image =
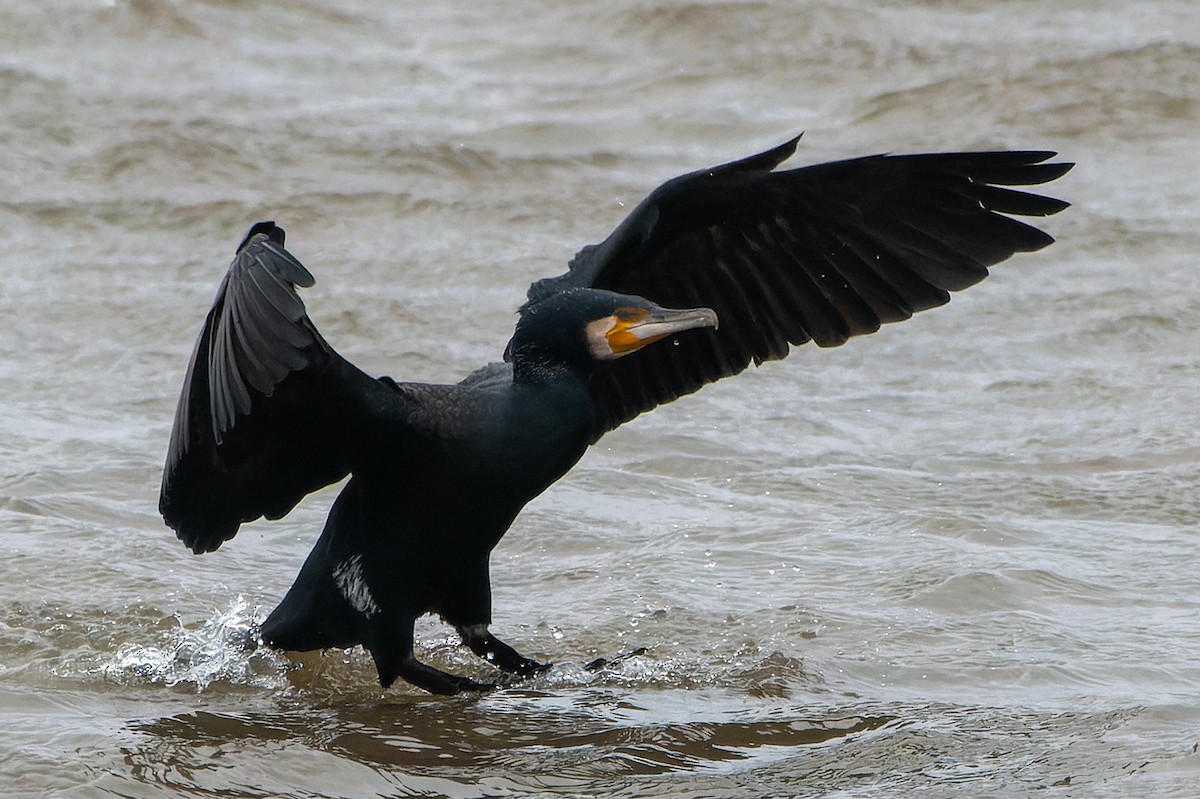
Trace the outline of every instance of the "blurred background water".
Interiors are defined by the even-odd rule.
[[[606,796],[1195,796],[1200,769],[1200,574],[1198,552],[1200,301],[1196,120],[1200,117],[1200,25],[1190,0],[939,2],[637,0],[497,3],[49,0],[0,8],[0,784],[7,796],[119,797]],[[528,654],[559,664],[546,675],[482,697],[434,698],[403,686],[382,694],[362,651],[313,654],[296,666],[272,652],[243,653],[234,642],[280,600],[319,530],[334,493],[318,493],[283,521],[254,523],[213,556],[192,557],[162,524],[154,506],[175,401],[193,339],[235,245],[253,220],[275,218],[320,282],[304,296],[325,337],[367,371],[418,380],[451,381],[500,354],[529,281],[559,271],[580,244],[601,240],[631,206],[664,178],[770,147],[804,129],[798,164],[877,152],[1014,147],[1056,149],[1079,166],[1049,190],[1075,206],[1044,224],[1060,242],[1010,262],[947,306],[833,351],[806,349],[645,417],[607,437],[566,480],[528,508],[493,556],[497,633]],[[421,657],[458,673],[487,674],[444,627],[429,619],[419,627]],[[643,646],[648,652],[592,675],[577,664]]]

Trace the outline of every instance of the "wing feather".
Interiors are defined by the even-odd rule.
[[[305,494],[343,478],[350,471],[364,418],[362,397],[379,392],[399,396],[346,362],[326,343],[308,317],[295,287],[313,285],[312,275],[284,248],[284,232],[271,222],[256,224],[240,248],[219,288],[194,349],[177,409],[163,477],[159,507],[166,523],[196,552],[212,551],[234,535],[241,523],[263,516],[275,519],[287,513]]]
[[[1008,151],[872,156],[774,172],[796,149],[795,139],[764,153],[667,181],[639,204],[603,243],[582,247],[563,275],[537,281],[528,289],[531,303],[572,287],[594,287],[643,296],[665,307],[712,307],[721,323],[718,330],[690,331],[674,338],[672,346],[655,346],[597,368],[590,388],[600,422],[596,437],[640,413],[761,362],[785,357],[793,346],[810,341],[831,347],[949,301],[950,295],[984,279],[989,267],[1017,253],[1039,250],[1054,241],[1046,232],[1008,215],[1046,217],[1069,207],[1065,201],[1011,188],[1038,185],[1063,176],[1073,164],[1046,162],[1056,154],[1048,151]]]

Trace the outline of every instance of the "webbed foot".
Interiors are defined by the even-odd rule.
[[[611,666],[634,657],[646,654],[647,650],[644,646],[615,656],[611,658],[598,658],[582,666],[586,671],[595,672],[607,666]]]

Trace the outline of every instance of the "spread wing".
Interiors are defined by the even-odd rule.
[[[786,357],[791,347],[810,341],[827,348],[949,300],[950,293],[974,284],[989,274],[987,268],[1017,253],[1038,250],[1054,241],[1049,235],[1009,215],[1046,216],[1067,208],[1067,202],[1007,187],[1041,184],[1064,175],[1074,164],[1046,162],[1054,152],[1018,151],[872,156],[782,171],[772,171],[794,153],[798,138],[768,151],[733,163],[681,176],[662,185],[637,207],[604,242],[581,249],[564,275],[537,281],[528,290],[531,302],[570,287],[594,287],[642,296],[665,307],[710,307],[718,314],[720,329],[682,333],[672,346],[650,347],[597,368],[590,388],[604,433],[641,413],[762,361]]]
[[[255,224],[243,242],[219,288],[191,357],[177,409],[163,477],[159,508],[167,524],[196,552],[212,551],[234,536],[240,524],[263,516],[279,519],[306,494],[340,479],[349,472],[359,416],[351,410],[357,400],[381,385],[341,358],[325,341],[310,320],[295,289],[315,283],[309,271],[284,248],[284,232],[272,222]]]

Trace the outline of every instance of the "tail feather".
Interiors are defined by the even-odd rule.
[[[324,562],[314,563],[316,551],[307,561],[300,575],[278,607],[268,617],[261,627],[262,640],[270,646],[281,650],[300,651],[328,648],[346,648],[361,642],[361,638],[357,631],[360,625],[353,607],[339,594]]]
[[[301,651],[334,647],[345,648],[364,642],[366,628],[372,616],[378,614],[379,608],[368,588],[363,572],[362,556],[354,548],[363,524],[361,494],[352,479],[334,504],[322,534],[304,564],[297,578],[280,604],[263,623],[261,631],[264,642],[278,649]]]
[[[418,613],[397,589],[395,574],[385,579],[376,558],[371,559],[371,549],[364,547],[374,520],[362,486],[352,478],[334,504],[323,531],[287,595],[261,626],[261,635],[265,644],[281,650],[302,651],[329,648],[347,648],[361,643],[370,652],[376,664],[381,685],[387,688],[401,675],[412,655],[413,623]]]

